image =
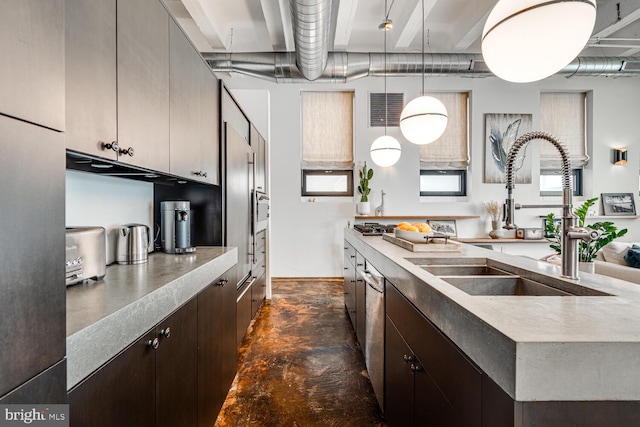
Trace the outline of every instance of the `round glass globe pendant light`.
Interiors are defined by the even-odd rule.
[[[401,114],[400,121],[400,128],[404,137],[412,143],[422,145],[432,143],[442,136],[446,128],[448,121],[448,117],[446,108],[442,102],[436,98],[425,95],[424,84],[424,22],[425,18],[424,13],[424,0],[422,0],[422,56],[423,60],[422,67],[422,95],[409,102],[404,108]]]
[[[502,79],[512,82],[531,82],[543,79],[559,71],[571,62],[583,49],[592,34],[596,18],[596,0],[500,0],[490,13],[485,24],[482,37],[482,54],[486,64],[493,74]]]
[[[374,141],[370,148],[370,157],[375,164],[381,167],[388,167],[394,165],[399,159],[401,155],[401,146],[397,139],[391,136],[387,135],[387,123],[388,119],[387,114],[387,86],[386,59],[387,39],[386,32],[390,30],[393,25],[384,25],[391,22],[388,18],[387,5],[387,0],[385,0],[385,21],[380,25],[379,29],[385,31],[384,40],[384,81],[385,103],[385,134]]]

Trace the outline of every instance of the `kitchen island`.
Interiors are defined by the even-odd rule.
[[[535,406],[520,403],[542,404],[549,401],[556,409],[543,408],[547,412],[562,413],[565,407],[578,404],[576,411],[614,412],[623,420],[632,420],[637,424],[640,412],[640,289],[637,285],[603,276],[582,273],[579,282],[560,278],[560,267],[529,258],[509,255],[463,244],[457,253],[411,252],[384,240],[379,236],[363,236],[350,229],[345,229],[345,239],[365,259],[384,275],[387,281],[501,389],[513,402],[514,419],[527,425],[525,413]],[[481,263],[573,293],[582,294],[560,296],[472,295],[429,272],[422,266],[441,264],[448,265]]]
[[[67,386],[69,390],[144,334],[179,307],[194,297],[214,280],[235,265],[237,261],[237,249],[222,247],[198,247],[196,252],[185,255],[174,255],[158,252],[150,254],[147,263],[131,265],[110,265],[103,280],[71,286],[66,291],[67,317]]]

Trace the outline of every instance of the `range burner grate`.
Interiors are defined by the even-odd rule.
[[[370,223],[366,222],[362,224],[356,224],[352,227],[360,233],[365,236],[380,236],[385,233],[392,233],[394,229],[398,225],[392,224],[385,225],[377,223]]]

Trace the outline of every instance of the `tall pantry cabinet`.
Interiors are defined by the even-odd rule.
[[[65,152],[63,131],[65,123],[64,100],[64,0],[5,0],[0,3],[0,55],[6,60],[0,61],[0,149],[4,155],[0,157],[0,198],[3,202],[3,224],[0,228],[0,314],[0,404],[19,404],[34,403],[51,404],[66,403],[64,246],[65,242],[64,191]]]

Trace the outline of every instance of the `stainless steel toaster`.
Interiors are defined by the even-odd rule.
[[[89,279],[100,280],[106,275],[105,230],[103,227],[72,227],[66,229],[66,242],[65,281],[67,286],[82,282]]]

